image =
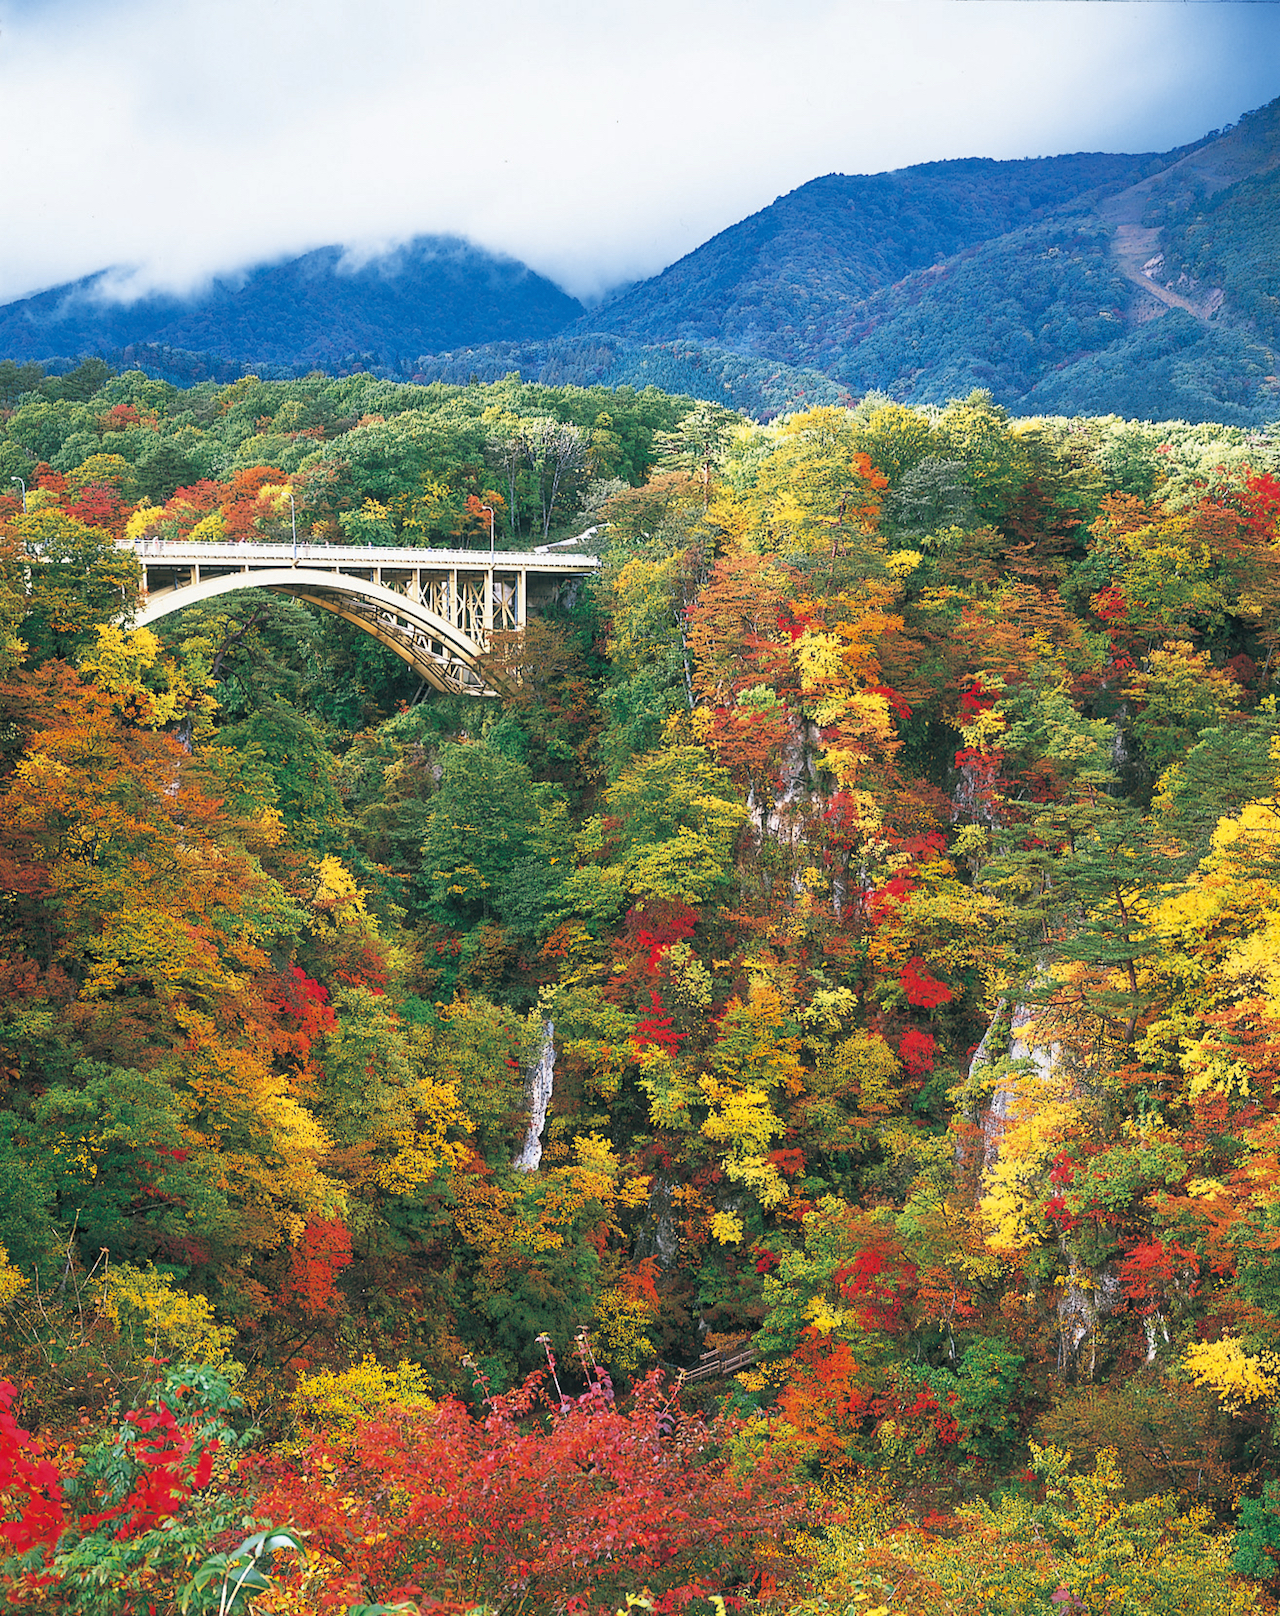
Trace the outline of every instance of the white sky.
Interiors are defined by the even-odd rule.
[[[0,302],[115,264],[143,266],[135,283],[188,287],[213,273],[339,241],[374,248],[423,232],[453,232],[520,258],[581,297],[657,271],[723,228],[818,174],[870,172],[948,156],[1022,157],[1082,150],[1159,151],[1193,139],[1280,94],[1280,4],[1123,0],[427,0],[0,0]]]

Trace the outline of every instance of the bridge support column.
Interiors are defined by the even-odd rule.
[[[527,582],[528,578],[527,569],[521,568],[517,574],[516,621],[517,631],[523,631],[527,622]]]

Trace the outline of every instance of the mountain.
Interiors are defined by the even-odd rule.
[[[1280,99],[1192,145],[1162,154],[1084,154],[1006,161],[975,158],[920,164],[887,174],[819,177],[721,233],[659,274],[591,312],[524,266],[450,238],[426,237],[355,268],[337,246],[219,280],[195,300],[155,296],[128,305],[108,300],[106,273],[0,308],[0,359],[44,359],[94,354],[185,384],[252,371],[284,379],[316,367],[422,380],[494,380],[514,369],[544,384],[656,386],[736,406],[757,417],[880,391],[907,403],[941,403],[983,387],[1014,413],[1103,414],[1262,426],[1280,415]]]
[[[854,395],[880,389],[907,403],[941,403],[981,386],[1019,413],[1105,413],[1260,425],[1280,415],[1275,349],[1280,345],[1280,99],[1187,149],[1128,157],[1095,154],[1014,162],[973,159],[922,165],[877,176],[827,176],[801,187],[578,322],[577,328],[648,342],[693,341],[820,372]]]
[[[765,354],[792,364],[812,362],[824,353],[831,325],[877,290],[1035,220],[1086,192],[1105,186],[1118,188],[1167,166],[1167,157],[1091,154],[1006,162],[978,158],[918,165],[892,173],[852,176],[833,174],[811,181],[726,231],[578,324],[648,342],[692,339]]]
[[[583,312],[581,304],[516,260],[491,255],[455,237],[424,236],[383,255],[353,266],[339,246],[324,247],[288,261],[255,267],[240,276],[215,279],[209,288],[190,299],[157,293],[126,304],[107,296],[110,274],[105,271],[0,308],[0,356],[18,360],[116,353],[142,344],[190,352],[241,364],[284,365],[291,370],[351,363],[396,368],[409,356],[492,341],[542,338],[562,329]]]

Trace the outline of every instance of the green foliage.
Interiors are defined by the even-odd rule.
[[[509,900],[519,920],[528,925],[546,901],[550,889],[508,887],[512,874],[528,860],[553,858],[556,789],[533,781],[528,767],[481,743],[453,744],[441,749],[443,772],[439,788],[427,804],[419,881],[424,911],[444,924],[469,923],[502,915]]]
[[[1241,1500],[1235,1535],[1232,1569],[1241,1575],[1270,1582],[1280,1573],[1280,1482],[1267,1481],[1260,1498],[1245,1498]]]

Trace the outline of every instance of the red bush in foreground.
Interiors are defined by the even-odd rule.
[[[583,1396],[547,1398],[540,1374],[506,1396],[488,1398],[488,1415],[477,1420],[455,1399],[430,1410],[396,1409],[360,1424],[348,1435],[316,1434],[300,1459],[266,1461],[254,1515],[292,1524],[312,1551],[305,1592],[318,1609],[373,1598],[525,1606],[589,1613],[617,1611],[627,1593],[647,1586],[660,1612],[679,1611],[710,1595],[770,1597],[790,1566],[785,1540],[803,1512],[802,1490],[773,1461],[753,1455],[735,1467],[724,1449],[732,1428],[685,1414],[662,1389],[659,1372],[643,1381],[625,1413],[616,1406],[607,1376],[597,1369]]]

